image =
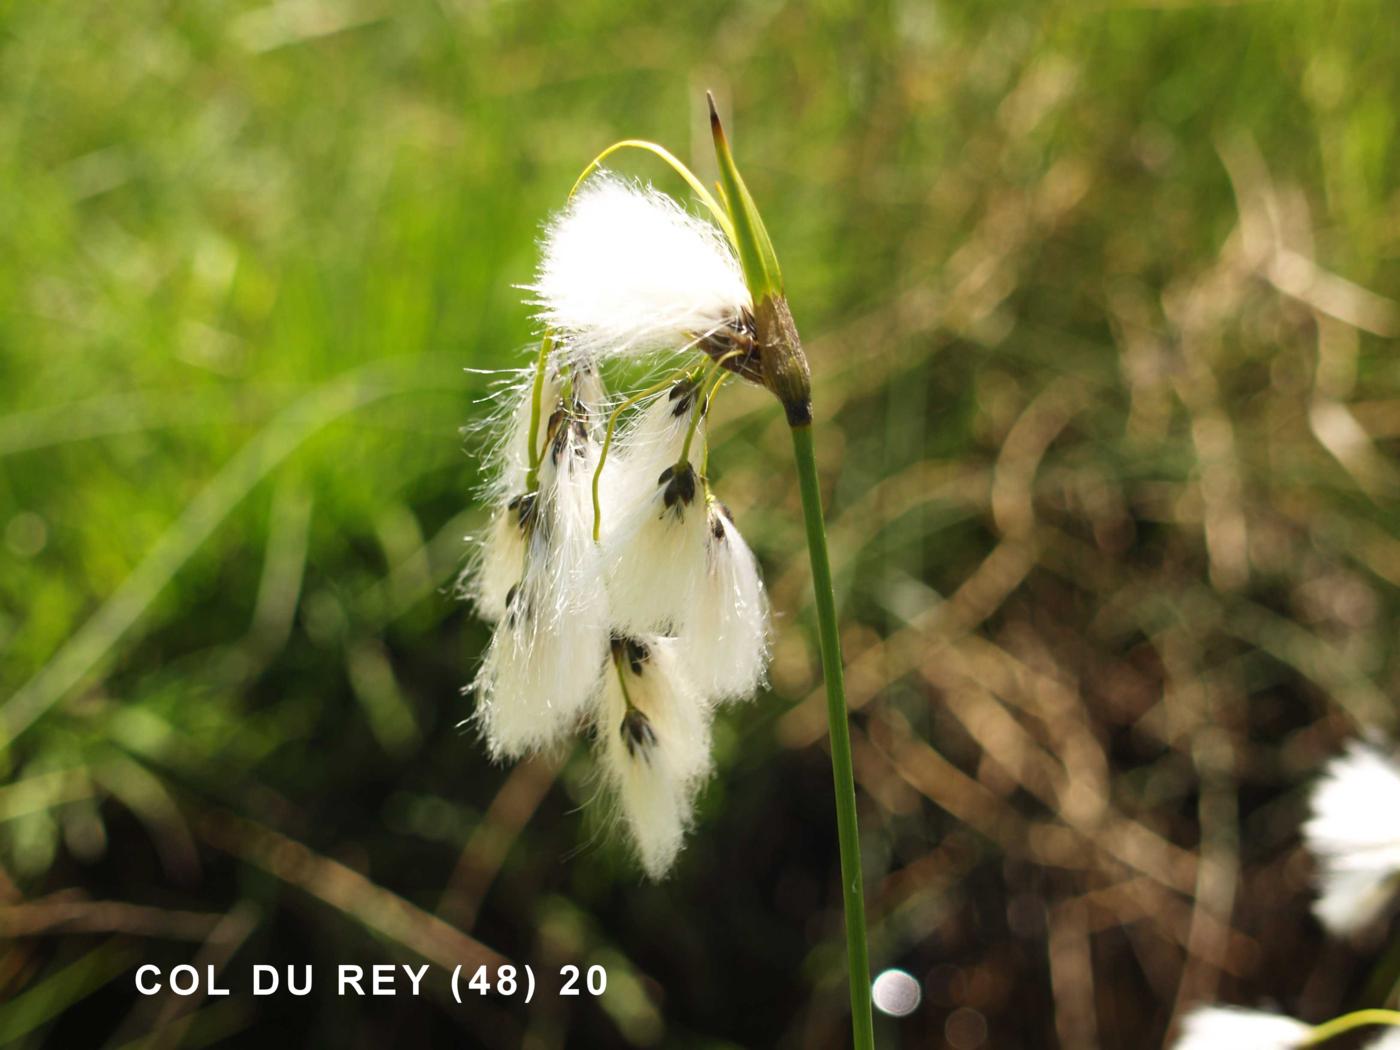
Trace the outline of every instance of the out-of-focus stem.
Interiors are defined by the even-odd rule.
[[[842,659],[834,595],[811,427],[804,423],[791,428],[813,578],[822,666],[826,687],[845,918],[854,1047],[858,1050],[874,1050],[867,937],[858,824]]]
[[[1400,1027],[1400,1011],[1381,1009],[1363,1009],[1330,1020],[1314,1027],[1303,1045],[1312,1046],[1321,1044],[1337,1036],[1363,1026],[1380,1025]]]

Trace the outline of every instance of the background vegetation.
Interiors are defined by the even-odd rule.
[[[589,156],[619,136],[654,137],[709,172],[702,89],[717,90],[750,185],[772,230],[811,357],[848,658],[876,970],[900,965],[923,982],[924,1005],[880,1032],[887,1047],[1156,1046],[1185,1006],[1207,999],[1277,1006],[1311,1020],[1392,997],[1400,963],[1383,943],[1330,944],[1308,915],[1310,868],[1296,837],[1310,775],[1363,725],[1394,731],[1397,693],[1400,218],[1400,28],[1388,3],[766,3],[717,5],[284,0],[258,4],[6,4],[0,16],[0,993],[0,1043],[64,1048],[138,1045],[838,1047],[846,1033],[834,825],[805,558],[781,412],[762,393],[731,391],[719,409],[712,466],[769,579],[779,630],[770,692],[720,721],[717,772],[675,876],[645,884],[594,815],[588,754],[499,769],[458,725],[485,633],[450,592],[467,533],[481,524],[470,435],[494,370],[520,363],[532,326],[513,286],[531,275],[536,231]],[[341,1001],[326,978],[337,962],[473,962],[489,950],[537,966],[602,962],[611,975],[604,999],[452,1002],[437,983],[421,1000]],[[243,988],[252,962],[313,963],[320,979],[311,998],[135,999],[137,963],[217,963]],[[639,159],[626,168],[675,190],[667,173]]]

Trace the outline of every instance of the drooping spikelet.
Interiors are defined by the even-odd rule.
[[[763,682],[768,656],[768,606],[756,559],[737,529],[727,508],[717,500],[711,500],[708,509],[705,569],[694,581],[680,631],[681,652],[688,673],[699,691],[709,700],[741,700],[751,697]]]
[[[632,506],[622,508],[604,546],[604,564],[614,629],[633,635],[657,633],[672,634],[682,631],[688,614],[687,604],[706,568],[707,515],[702,481],[691,462],[669,464]]]
[[[555,410],[548,424],[548,445],[539,469],[539,487],[530,509],[522,577],[505,598],[505,608],[473,686],[478,698],[477,718],[494,757],[512,757],[551,746],[574,728],[598,687],[606,652],[608,613],[599,552],[591,537],[591,478],[597,452],[582,405],[576,400]]]
[[[545,232],[542,260],[534,283],[528,286],[541,323],[561,337],[572,353],[590,359],[680,348],[726,327],[740,324],[753,307],[738,261],[719,229],[692,215],[665,194],[630,183],[604,171],[589,178]]]
[[[606,671],[596,728],[604,773],[645,871],[658,879],[672,866],[690,822],[695,795],[710,767],[709,709],[688,684],[674,650],[675,640],[653,636],[635,638],[619,636],[612,638],[612,660]]]
[[[627,508],[634,508],[653,494],[659,476],[678,459],[695,404],[698,384],[688,377],[680,380],[664,392],[651,398],[637,417],[615,441],[614,448],[600,478],[600,495],[602,508],[601,535],[605,540],[616,533]]]
[[[1312,795],[1312,815],[1303,828],[1306,844],[1318,861],[1319,895],[1313,906],[1316,916],[1333,934],[1351,935],[1378,919],[1400,890],[1400,765],[1372,744],[1354,741],[1341,756],[1331,761]]]
[[[510,407],[486,460],[491,467],[485,492],[493,507],[491,520],[482,535],[467,538],[473,546],[468,564],[459,581],[459,592],[472,601],[482,619],[495,624],[504,614],[507,595],[521,580],[524,568],[528,530],[538,494],[527,491],[526,481],[530,456],[530,432],[534,375],[531,369],[510,390]],[[541,405],[548,406],[557,403],[562,383],[557,371],[549,369],[543,378]],[[543,432],[537,439],[537,446],[543,442]]]

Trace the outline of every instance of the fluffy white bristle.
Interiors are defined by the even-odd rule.
[[[680,634],[681,652],[689,674],[702,694],[712,700],[741,700],[751,697],[762,684],[768,659],[768,605],[756,560],[723,505],[713,500],[709,507],[705,571],[698,576],[690,596]]]
[[[591,476],[598,452],[585,426],[568,417],[545,452],[540,470],[535,522],[524,562],[524,573],[499,622],[474,685],[478,700],[477,717],[494,757],[512,757],[551,746],[573,729],[584,709],[596,693],[606,651],[608,613],[599,552],[591,537]]]
[[[604,565],[614,629],[632,635],[677,632],[686,621],[687,604],[706,568],[706,540],[707,518],[703,485],[691,466],[676,474],[688,473],[691,484],[689,503],[673,495],[679,479],[662,475],[652,482],[650,491],[629,507],[607,509],[606,513],[617,515],[604,547]],[[668,507],[668,490],[673,493]]]
[[[679,457],[693,409],[695,392],[693,386],[683,381],[668,390],[651,398],[634,422],[615,438],[613,448],[600,476],[600,503],[602,511],[602,535],[605,540],[617,534],[619,527],[630,511],[651,498],[657,487],[658,478],[666,468],[674,465]],[[703,439],[703,432],[697,432],[696,443]]]
[[[594,358],[677,348],[737,320],[752,305],[737,259],[719,229],[692,215],[663,193],[624,181],[605,171],[590,177],[546,230],[536,282],[528,286],[541,324],[563,337],[571,352]]]
[[[710,767],[708,708],[686,681],[671,639],[648,637],[621,644],[620,659],[607,666],[596,728],[606,778],[645,870],[653,878],[661,878],[672,866],[691,818],[694,799]]]

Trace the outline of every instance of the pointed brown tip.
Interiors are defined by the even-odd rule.
[[[707,89],[706,94],[709,109],[711,126],[713,135],[718,139],[724,139],[724,132],[717,109],[715,99],[712,92]]]

